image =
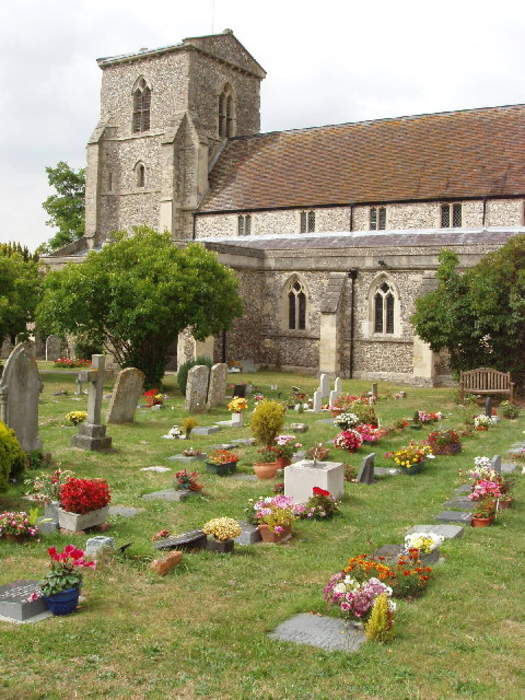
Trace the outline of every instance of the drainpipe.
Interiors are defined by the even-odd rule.
[[[349,374],[350,378],[354,377],[353,376],[354,350],[354,335],[355,337],[354,328],[355,306],[355,281],[359,272],[355,269],[351,269],[347,271],[347,275],[351,282],[351,304],[350,315],[351,335],[350,339],[351,341],[350,351]]]

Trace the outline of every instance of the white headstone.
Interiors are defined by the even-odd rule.
[[[344,467],[342,463],[332,462],[317,462],[314,467],[313,460],[303,460],[287,466],[284,471],[285,495],[293,498],[296,503],[306,503],[312,495],[312,489],[317,486],[328,491],[337,499],[341,498],[344,494]]]
[[[334,386],[334,390],[340,394],[342,393],[343,389],[343,383],[342,378],[338,377],[335,379]]]
[[[322,398],[320,390],[316,390],[313,394],[313,401],[312,408],[314,412],[318,412],[321,411],[322,403]]]
[[[330,379],[327,374],[321,373],[320,378],[319,390],[321,393],[321,397],[324,398],[329,396],[330,388]]]
[[[333,390],[329,392],[329,406],[330,408],[334,406],[339,396],[339,395],[338,391]]]

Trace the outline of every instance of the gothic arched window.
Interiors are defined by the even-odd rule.
[[[295,279],[290,284],[288,288],[288,328],[294,330],[304,330],[306,326],[306,295],[303,286],[299,280]]]
[[[150,117],[151,91],[144,78],[140,78],[133,92],[133,107],[132,130],[134,132],[140,132],[150,130]]]
[[[387,281],[382,281],[377,288],[373,297],[373,315],[374,333],[385,334],[394,334],[395,330],[395,298],[393,288]]]
[[[138,163],[135,168],[136,172],[136,186],[141,188],[145,186],[145,168],[144,164],[140,163]]]
[[[231,88],[228,84],[224,89],[219,98],[219,122],[218,126],[219,136],[224,138],[234,136],[235,127],[234,118],[234,102]]]

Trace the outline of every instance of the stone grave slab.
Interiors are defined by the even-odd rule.
[[[460,498],[456,499],[450,500],[443,504],[443,507],[449,510],[472,511],[473,509],[473,502],[468,499],[464,498]]]
[[[206,436],[217,432],[221,429],[219,425],[213,425],[209,426],[202,426],[196,427],[192,429],[192,435],[198,435]]]
[[[171,468],[160,466],[153,466],[149,467],[141,468],[140,471],[144,471],[151,472],[160,473],[167,472],[171,471]]]
[[[137,508],[129,506],[117,505],[110,505],[108,513],[111,516],[120,516],[124,518],[131,518],[144,511],[145,510],[141,508]]]
[[[353,627],[341,619],[324,616],[314,615],[307,613],[301,613],[280,624],[274,631],[269,634],[270,638],[278,640],[308,645],[330,651],[356,652],[365,640],[364,632]]]
[[[178,536],[169,537],[160,539],[153,543],[154,548],[158,550],[177,550],[186,551],[202,549],[206,549],[207,538],[203,531],[199,529],[195,530],[189,531]]]
[[[446,510],[448,511],[443,511],[436,516],[436,520],[445,523],[455,523],[470,524],[472,518],[472,514],[464,512],[451,510]]]
[[[113,391],[110,397],[110,404],[107,412],[106,421],[108,423],[118,424],[133,423],[138,402],[143,393],[144,381],[144,373],[138,369],[131,366],[120,371],[117,377]]]
[[[256,444],[256,440],[253,438],[241,438],[230,441],[234,444],[252,446]]]
[[[323,419],[318,419],[315,421],[316,423],[327,424],[333,424],[334,419],[332,418],[327,418]]]
[[[174,462],[189,463],[199,461],[204,461],[206,458],[206,453],[198,456],[188,456],[180,454],[179,455],[175,455],[168,457],[168,461]]]
[[[389,563],[395,563],[404,550],[403,545],[384,545],[373,553],[374,558],[384,557]],[[440,552],[438,547],[429,553],[421,556],[421,560],[424,565],[434,564],[438,562],[440,557]]]
[[[18,581],[0,586],[0,617],[10,621],[19,623],[36,621],[36,618],[43,619],[51,615],[44,601],[40,598],[34,601],[29,600],[30,596],[34,593],[40,594],[39,582],[35,580],[18,580]]]
[[[453,539],[462,537],[464,530],[462,526],[451,524],[424,524],[420,525],[416,525],[410,528],[406,532],[406,534],[419,533],[429,533],[438,535],[445,539]]]
[[[251,474],[239,472],[234,472],[236,473],[231,474],[229,478],[244,481],[258,481],[257,477],[255,474]]]
[[[290,425],[290,429],[295,432],[298,433],[304,433],[308,431],[309,427],[306,423],[291,423]]]
[[[454,493],[458,494],[469,493],[472,491],[471,486],[468,484],[464,484],[454,489]]]
[[[398,475],[402,472],[398,469],[394,468],[374,467],[374,475],[377,476],[389,476]]]
[[[235,446],[232,441],[232,443],[220,443],[212,445],[209,449],[214,450],[231,450],[235,448]]]
[[[167,489],[168,490],[163,490],[145,494],[142,497],[143,500],[152,501],[158,500],[172,502],[180,502],[186,500],[193,492],[188,489],[181,490]]]
[[[312,488],[316,486],[329,491],[337,500],[344,495],[344,467],[342,463],[336,462],[318,462],[314,465],[312,460],[304,460],[288,466],[284,471],[285,495],[292,497],[296,503],[306,503],[312,495]]]
[[[240,520],[239,524],[241,528],[241,534],[233,540],[238,544],[244,546],[254,544],[261,541],[261,536],[257,527],[257,526]]]
[[[512,473],[516,470],[517,466],[516,464],[510,463],[503,463],[501,466],[501,472],[504,474],[508,474]]]

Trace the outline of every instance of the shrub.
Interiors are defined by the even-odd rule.
[[[104,349],[101,337],[91,336],[87,334],[79,334],[75,339],[75,343],[74,348],[76,357],[91,359],[93,354],[104,354]]]
[[[359,422],[371,425],[376,427],[378,423],[377,415],[373,406],[360,401],[356,401],[351,404],[349,411],[358,417]]]
[[[4,423],[0,422],[0,490],[5,490],[8,484],[10,478],[17,478],[23,471],[26,465],[26,456],[17,439],[14,431],[7,427]]]
[[[73,513],[82,514],[105,507],[111,501],[109,487],[106,481],[101,479],[93,480],[75,478],[73,477],[60,487],[60,502],[61,506],[65,511]]]
[[[197,365],[206,365],[211,368],[213,362],[209,357],[201,356],[193,360],[189,360],[183,363],[178,370],[177,375],[177,382],[180,390],[183,395],[187,394],[186,393],[187,379],[189,370],[193,367]]]
[[[394,636],[393,627],[393,613],[388,604],[388,598],[386,594],[381,594],[375,599],[370,617],[365,626],[365,633],[368,640],[383,643],[391,640]]]
[[[514,419],[518,417],[520,412],[518,406],[506,400],[500,404],[499,408],[501,412],[502,416],[508,419]]]
[[[258,444],[269,446],[273,444],[277,436],[281,431],[284,422],[285,408],[282,404],[276,401],[266,399],[258,403],[252,414],[250,424],[251,430]]]

